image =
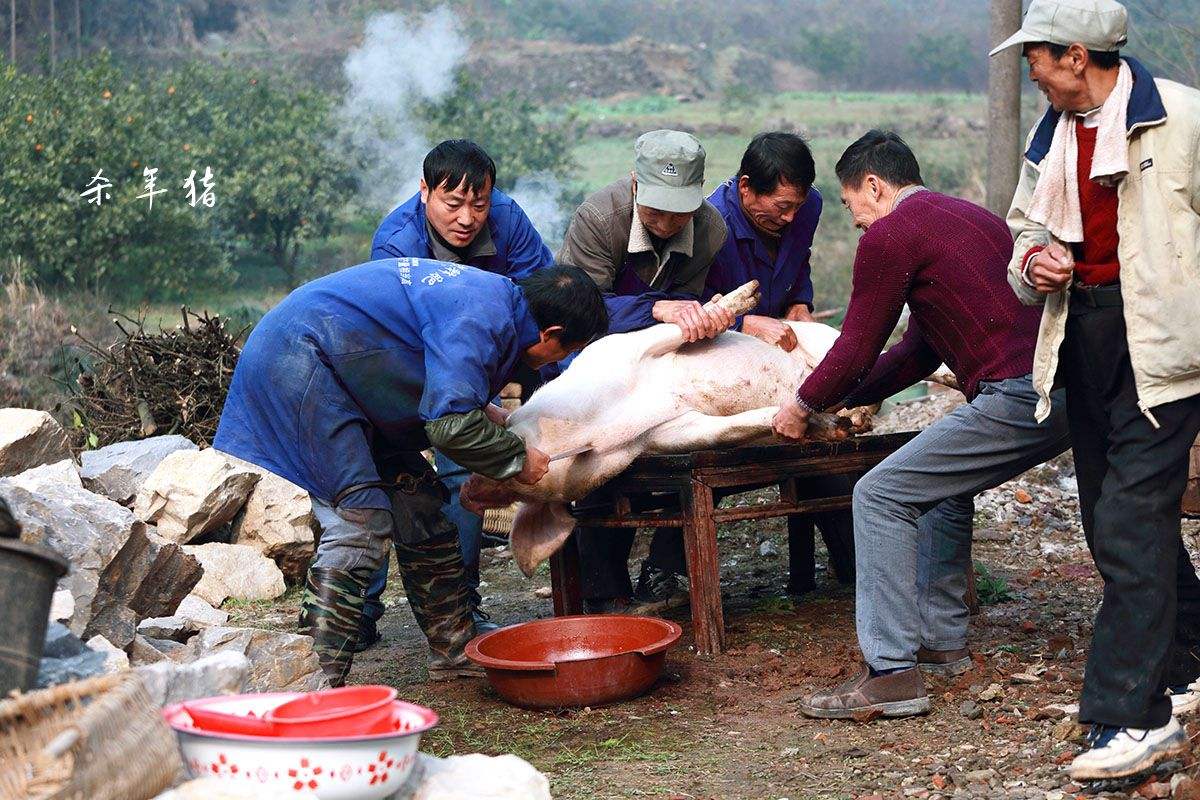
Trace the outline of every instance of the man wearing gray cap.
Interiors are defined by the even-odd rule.
[[[705,308],[699,303],[711,264],[725,240],[727,229],[721,214],[703,196],[705,152],[699,141],[688,133],[660,129],[642,135],[634,146],[634,172],[589,196],[575,212],[556,260],[583,268],[604,291],[612,334],[641,329],[664,321],[678,324],[689,342],[716,336],[733,325],[735,317],[719,307]],[[633,531],[580,529],[577,536],[581,553],[583,595],[591,611],[621,610],[633,594],[626,565],[633,540]],[[642,599],[664,599],[661,594],[670,594],[673,582],[654,580],[683,570],[675,537],[656,534],[638,586]]]
[[[1105,584],[1084,678],[1079,720],[1092,724],[1088,748],[1071,763],[1070,774],[1076,781],[1133,777],[1188,748],[1187,734],[1173,717],[1200,705],[1200,583],[1180,539],[1180,505],[1187,475],[1187,454],[1200,429],[1200,326],[1196,319],[1196,291],[1200,280],[1200,91],[1153,77],[1138,61],[1117,54],[1126,41],[1127,10],[1113,0],[1033,0],[1020,30],[991,53],[1021,44],[1034,80],[1053,106],[1030,134],[1020,180],[1008,219],[1016,241],[1008,281],[1024,303],[1045,305],[1033,365],[1039,420],[1049,414],[1049,393],[1056,381],[1065,387],[1085,535]]]
[[[705,200],[703,188],[705,152],[699,141],[689,134],[670,130],[657,130],[641,135],[634,146],[634,172],[589,196],[575,212],[558,255],[558,262],[582,267],[605,292],[610,316],[610,334],[636,330],[661,322],[675,322],[683,329],[687,342],[714,336],[730,327],[734,318],[722,309],[704,311],[699,301],[712,260],[726,238],[726,226],[718,211]]]

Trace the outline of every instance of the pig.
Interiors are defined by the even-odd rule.
[[[830,349],[840,332],[821,323],[789,322],[799,343],[792,353],[731,329],[710,340],[686,344],[679,326],[668,323],[633,332],[606,336],[587,346],[559,377],[542,387],[507,419],[507,428],[552,457],[585,447],[592,449],[552,461],[548,474],[532,487],[511,480],[499,483],[475,474],[462,488],[463,505],[472,510],[506,506],[516,497],[519,501],[511,539],[514,558],[526,576],[561,546],[575,526],[568,503],[578,500],[624,470],[636,458],[645,453],[672,453],[777,441],[772,431],[773,416]],[[711,300],[740,315],[757,305],[757,281]],[[848,423],[839,424],[829,415],[816,415],[811,429],[813,438],[838,438],[847,435]]]

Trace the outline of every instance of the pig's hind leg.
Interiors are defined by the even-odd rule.
[[[648,432],[648,451],[660,453],[683,452],[707,449],[725,445],[730,446],[774,441],[772,421],[779,408],[771,406],[727,416],[711,416],[693,410],[678,418],[659,425]]]
[[[715,448],[723,446],[737,446],[753,444],[778,444],[787,441],[774,435],[773,420],[779,409],[775,405],[727,416],[714,416],[691,411],[678,418],[659,425],[648,432],[647,451],[655,453],[676,453]],[[840,440],[850,436],[849,419],[840,425],[837,418],[828,414],[816,414],[811,417],[806,440]]]

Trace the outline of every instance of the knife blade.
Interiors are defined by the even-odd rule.
[[[594,445],[588,444],[561,452],[550,457],[548,461],[552,462],[578,455],[588,452],[594,449]]]

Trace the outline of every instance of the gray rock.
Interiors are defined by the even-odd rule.
[[[135,671],[142,679],[152,700],[159,706],[223,694],[239,693],[245,690],[247,678],[250,673],[250,662],[243,654],[230,650],[220,652],[183,664],[167,661],[137,667]]]
[[[67,588],[75,599],[75,607],[68,624],[74,633],[83,634],[93,617],[101,576],[134,533],[145,535],[145,527],[130,511],[106,498],[75,486],[63,485],[47,486],[40,492],[31,492],[0,478],[0,493],[7,498],[23,528],[22,539],[52,547],[71,562],[70,572],[59,583],[59,588]]]
[[[71,459],[72,455],[66,435],[61,426],[46,412],[20,408],[0,408],[0,476],[16,475],[38,466]]]
[[[144,619],[137,625],[137,634],[142,637],[179,642],[185,642],[190,636],[195,634],[197,630],[187,618],[177,615],[166,617],[157,617]]]
[[[54,463],[41,465],[12,476],[7,479],[13,484],[32,492],[38,492],[48,486],[67,485],[83,488],[78,469],[72,459],[65,459]]]
[[[106,654],[84,648],[85,652],[64,659],[43,658],[40,663],[36,684],[37,688],[46,688],[104,674],[106,670]]]
[[[321,672],[311,637],[295,634],[257,629],[214,627],[203,630],[192,639],[188,646],[193,656],[198,657],[217,652],[236,652],[248,658],[251,665],[246,687],[247,691],[263,692],[278,691],[312,691],[327,687],[328,683]]]
[[[228,613],[214,608],[196,595],[188,595],[180,604],[172,616],[148,618],[138,623],[137,633],[148,638],[184,642],[201,629],[227,624],[229,617]]]
[[[195,594],[191,594],[184,598],[177,609],[175,614],[189,620],[197,630],[202,628],[225,625],[229,619],[229,614],[213,606]]]
[[[124,505],[131,503],[142,485],[162,460],[172,453],[181,450],[198,450],[198,446],[183,436],[165,435],[141,440],[118,443],[96,450],[81,453],[81,475],[85,486],[91,490]]]
[[[225,455],[234,463],[258,474],[260,478],[233,524],[233,543],[250,546],[275,561],[288,580],[294,583],[303,580],[314,553],[317,525],[309,494],[298,486],[256,465]]]
[[[283,574],[273,561],[251,547],[244,545],[209,543],[201,545],[186,545],[183,550],[197,559],[203,568],[203,577],[195,587],[194,594],[214,607],[219,606],[228,598],[243,600],[264,600],[277,598],[287,590]]]
[[[964,779],[969,783],[987,783],[997,777],[996,771],[991,768],[971,771],[964,773]]]
[[[57,622],[51,622],[47,628],[43,653],[43,658],[56,659],[65,659],[89,652],[87,645],[66,626]]]
[[[138,634],[128,648],[128,655],[131,666],[136,667],[160,662],[168,660],[168,656],[156,647],[145,637]]]
[[[180,450],[167,455],[158,465],[140,488],[133,507],[138,518],[157,526],[161,535],[183,544],[214,530],[231,521],[241,508],[261,476],[246,468],[238,465],[218,451],[207,449],[198,451]]]
[[[129,669],[130,665],[129,657],[125,651],[116,647],[103,636],[97,635],[87,640],[87,646],[91,649],[104,655],[104,666],[106,672],[111,673]]]
[[[184,663],[190,660],[191,651],[186,644],[168,640],[149,638],[151,637],[142,637],[147,645],[157,650],[167,658],[175,662]],[[156,661],[160,659],[153,659]]]
[[[778,556],[779,552],[777,548],[771,540],[764,540],[759,547],[759,555],[763,557],[773,557]]]
[[[69,620],[74,613],[75,605],[74,598],[68,589],[60,589],[55,591],[52,597],[51,607],[49,613],[49,620],[52,622],[60,622],[65,620]]]
[[[189,781],[153,798],[153,800],[318,800],[318,795],[306,790],[283,789],[259,786],[243,786],[233,781],[219,778],[200,778]]]
[[[982,708],[975,702],[971,700],[965,700],[960,706],[960,714],[968,719],[977,719],[981,717],[983,713]]]
[[[488,800],[552,800],[548,779],[528,762],[513,754],[494,756],[474,753],[466,755],[451,756],[445,759],[430,759],[422,761],[419,781],[412,790],[411,800],[470,800],[484,797]],[[407,794],[401,793],[398,797],[405,798]]]
[[[972,538],[976,541],[1008,542],[1012,540],[1013,536],[1012,531],[1002,529],[993,527],[982,527],[974,530]]]
[[[198,561],[177,544],[166,540],[153,531],[142,528],[133,533],[119,552],[102,573],[93,607],[94,616],[86,628],[85,636],[103,635],[120,648],[126,648],[133,640],[141,619],[170,615],[201,580],[204,572]]]

